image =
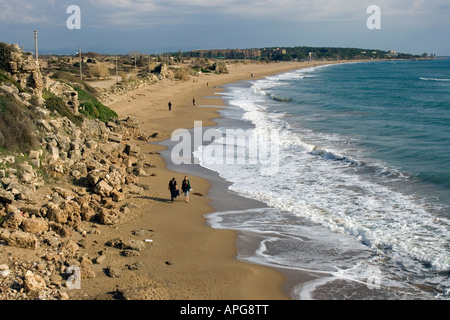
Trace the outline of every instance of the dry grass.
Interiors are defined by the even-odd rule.
[[[89,71],[91,75],[91,76],[99,78],[106,78],[110,77],[110,71],[107,65],[101,64],[97,64],[93,65],[90,65],[89,67]]]
[[[24,108],[8,97],[0,95],[0,148],[11,150],[16,150],[25,152],[30,150],[38,143],[33,131],[34,126],[32,120],[32,116],[29,111]]]

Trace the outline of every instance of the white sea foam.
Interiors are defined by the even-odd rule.
[[[424,199],[419,196],[400,192],[389,185],[393,177],[406,182],[410,178],[374,159],[364,159],[364,152],[355,148],[348,137],[317,133],[301,127],[293,128],[282,113],[271,113],[266,106],[269,89],[292,79],[301,79],[319,67],[310,69],[267,78],[256,82],[251,88],[240,87],[232,88],[224,94],[231,105],[240,107],[244,112],[243,118],[253,124],[256,131],[278,130],[278,140],[270,143],[278,143],[280,161],[277,174],[268,178],[260,174],[260,168],[249,164],[228,166],[224,165],[202,164],[233,184],[229,188],[243,196],[261,201],[277,211],[254,212],[246,221],[238,219],[235,213],[217,214],[210,217],[210,223],[217,228],[223,227],[251,232],[271,231],[273,236],[261,241],[261,245],[253,254],[246,257],[249,261],[293,268],[297,267],[322,272],[330,272],[331,265],[323,261],[317,265],[305,264],[305,256],[300,264],[276,250],[277,256],[267,255],[269,245],[282,242],[294,243],[301,247],[301,235],[314,238],[295,221],[309,221],[337,234],[351,236],[380,256],[388,257],[405,266],[409,266],[419,274],[426,271],[421,264],[428,264],[431,270],[447,273],[450,268],[450,255],[447,247],[450,242],[450,226],[447,219],[438,219]],[[352,272],[336,271],[330,279],[321,280],[301,289],[301,296],[308,297],[311,289],[339,276],[356,277],[358,281],[369,276],[362,272],[362,265],[352,264],[345,267]],[[375,173],[389,172],[394,174],[365,175],[358,171],[363,167],[374,168]],[[275,229],[266,229],[267,224],[276,225]],[[319,261],[317,251],[311,261]],[[278,222],[289,217],[284,225]],[[225,217],[234,217],[226,222]]]
[[[450,82],[450,79],[446,79],[432,78],[425,78],[421,77],[420,80],[426,81],[430,81],[445,82]]]
[[[260,99],[243,91],[235,94],[236,99],[229,101],[246,111],[244,117],[255,125],[257,131],[280,129],[279,140],[271,143],[279,143],[282,162],[277,176],[267,180],[257,174],[257,168],[227,166],[210,168],[220,173],[222,177],[234,183],[231,189],[248,197],[263,201],[271,206],[308,218],[315,222],[325,225],[334,231],[352,234],[366,244],[374,248],[388,247],[432,264],[437,270],[446,270],[450,268],[450,256],[443,250],[448,240],[449,224],[436,224],[434,215],[430,213],[412,196],[404,195],[380,184],[365,180],[347,170],[350,165],[361,165],[359,161],[345,155],[345,150],[336,150],[315,146],[304,141],[301,136],[293,132],[279,114],[269,114]],[[447,235],[440,239],[429,235],[442,234]],[[325,137],[332,141],[337,137]]]

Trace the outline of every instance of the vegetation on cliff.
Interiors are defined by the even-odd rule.
[[[27,152],[33,148],[37,143],[37,138],[33,132],[34,126],[33,120],[34,116],[31,110],[20,105],[13,99],[5,95],[0,94],[0,148],[22,152]]]
[[[47,109],[67,118],[76,125],[80,126],[85,118],[96,119],[103,121],[112,121],[118,117],[115,112],[97,100],[98,92],[78,77],[68,72],[55,69],[52,73],[51,79],[65,84],[74,91],[78,92],[79,106],[79,114],[69,107],[62,97],[44,88],[40,82],[37,86],[34,80],[36,73],[41,77],[39,70],[31,55],[22,51],[16,46],[0,42],[0,147],[4,150],[26,152],[36,146],[38,130],[36,130],[36,124],[37,118],[34,110],[43,105]]]
[[[65,83],[71,86],[74,90],[78,92],[78,99],[80,103],[80,108],[79,112],[84,115],[90,119],[98,119],[102,121],[111,121],[118,117],[117,113],[101,103],[97,98],[98,93],[96,89],[91,86],[74,75],[67,72],[61,71],[56,71],[51,77],[51,78]]]

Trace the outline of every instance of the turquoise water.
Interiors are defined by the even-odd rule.
[[[272,89],[274,96],[288,97],[293,100],[288,104],[270,105],[273,111],[289,113],[295,117],[292,122],[320,133],[336,134],[354,142],[360,154],[348,154],[349,157],[362,158],[368,161],[378,161],[380,165],[388,167],[387,171],[394,169],[428,184],[430,195],[434,193],[447,205],[450,197],[450,59],[445,60],[383,62],[335,66],[331,68],[325,68],[308,76],[300,81],[293,80],[285,85]]]
[[[322,66],[299,70],[258,80],[229,85],[223,94],[229,105],[221,114],[228,119],[243,120],[252,126],[255,132],[276,132],[276,135],[258,135],[277,151],[277,157],[270,160],[272,172],[263,169],[268,163],[239,162],[234,165],[202,161],[202,148],[196,152],[202,166],[217,172],[232,184],[229,189],[241,195],[264,203],[268,207],[215,213],[207,216],[212,227],[241,230],[239,259],[292,271],[299,270],[318,276],[317,280],[292,287],[291,296],[295,299],[448,299],[450,280],[450,59],[426,61],[383,61]],[[252,149],[241,141],[237,148]],[[224,133],[230,127],[218,127]],[[377,283],[375,290],[369,283]]]

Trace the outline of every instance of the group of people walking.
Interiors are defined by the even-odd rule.
[[[172,109],[172,102],[170,101],[169,100],[168,105],[169,111],[173,110]],[[192,101],[193,107],[196,107],[196,101],[194,97]]]
[[[171,196],[171,200],[173,203],[175,199],[179,196],[180,196],[180,191],[178,188],[177,182],[175,178],[173,178],[169,183],[168,189],[169,189]],[[181,186],[181,190],[182,192],[185,196],[185,202],[188,203],[189,201],[189,194],[192,190],[190,183],[190,182],[187,176],[185,176],[182,182]]]
[[[171,197],[171,202],[175,202],[174,201],[178,196],[180,196],[180,191],[178,187],[177,182],[175,178],[173,178],[173,179],[169,181],[168,189],[169,189]],[[189,201],[189,194],[192,190],[189,179],[185,176],[182,182],[181,189],[182,193],[185,195],[185,200],[187,204]],[[173,110],[172,109],[172,104],[169,100],[168,105],[169,111]],[[197,106],[196,105],[196,101],[194,97],[192,101],[193,107]]]

